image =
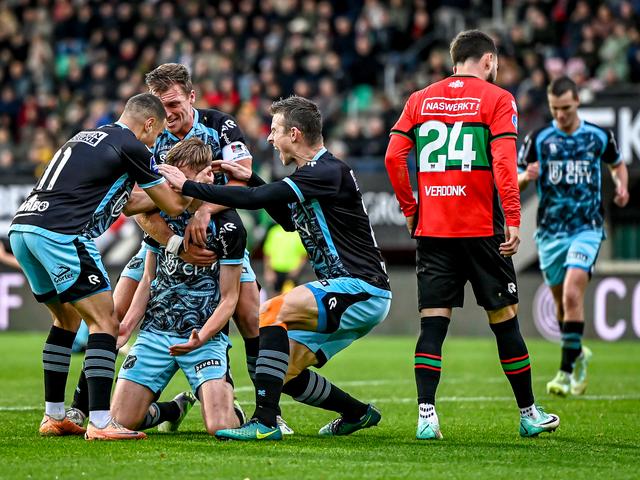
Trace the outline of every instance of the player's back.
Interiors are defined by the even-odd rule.
[[[503,231],[504,219],[499,204],[494,183],[493,162],[490,143],[498,138],[517,135],[517,109],[511,94],[491,83],[472,76],[452,76],[414,93],[407,102],[404,112],[391,132],[409,136],[415,143],[417,151],[419,194],[419,221],[415,234],[419,236],[452,237],[469,237],[490,236]]]
[[[300,202],[291,205],[293,219],[314,270],[320,280],[341,277],[356,277],[383,289],[389,289],[388,277],[384,269],[384,264],[366,213],[357,181],[350,167],[324,149],[313,159],[284,180],[295,190]]]
[[[29,196],[20,207],[14,219],[14,225],[29,225],[42,228],[59,234],[73,236],[80,234],[96,238],[107,229],[120,214],[136,181],[141,182],[142,186],[161,181],[161,177],[151,171],[153,164],[151,154],[129,129],[116,124],[78,132],[58,150]]]

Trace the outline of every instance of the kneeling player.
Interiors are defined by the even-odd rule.
[[[138,338],[120,370],[112,404],[112,415],[125,425],[146,429],[167,421],[174,431],[196,400],[191,393],[180,394],[171,402],[153,403],[178,370],[182,369],[200,401],[207,431],[212,434],[219,429],[237,427],[240,422],[234,410],[233,387],[227,380],[227,351],[230,339],[222,331],[234,312],[238,298],[246,238],[246,233],[235,210],[225,210],[213,218],[206,245],[217,253],[219,261],[211,267],[198,267],[185,262],[162,247],[149,246],[142,283],[121,326],[119,344],[125,342],[139,321],[144,318]],[[168,155],[167,161],[178,165],[184,173],[192,178],[211,162],[211,154],[199,139],[193,138],[176,145]],[[178,217],[165,219],[176,234],[182,235],[192,212],[188,211]]]

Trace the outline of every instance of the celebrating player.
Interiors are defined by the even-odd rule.
[[[40,434],[47,436],[85,433],[85,439],[115,440],[144,438],[145,434],[126,429],[112,419],[109,413],[111,388],[115,369],[116,341],[118,330],[109,280],[93,240],[104,232],[121,213],[136,181],[162,210],[171,215],[179,215],[189,203],[173,191],[156,172],[153,157],[149,151],[163,127],[166,115],[161,102],[151,94],[140,94],[129,99],[118,122],[98,129],[79,132],[58,150],[29,196],[16,212],[10,231],[11,246],[37,300],[46,304],[53,317],[53,324],[43,350],[45,394],[45,414],[40,427]],[[64,408],[64,395],[71,354],[71,349],[81,318],[88,323],[90,331],[84,363],[88,385],[89,424],[86,431],[66,418]]]
[[[151,246],[147,249],[144,274],[131,306],[121,325],[119,343],[124,343],[142,318],[141,332],[121,368],[112,403],[112,415],[122,425],[143,430],[167,422],[168,430],[175,430],[196,400],[191,392],[178,395],[172,402],[153,403],[164,389],[178,369],[182,369],[200,402],[207,431],[212,435],[219,429],[236,427],[241,423],[234,411],[233,387],[226,381],[228,338],[223,331],[235,309],[238,298],[246,240],[246,232],[236,210],[226,209],[214,216],[209,227],[206,246],[216,252],[219,261],[210,267],[201,267],[185,262],[164,247]],[[179,143],[168,152],[166,162],[179,168],[189,179],[194,179],[199,172],[211,164],[212,156],[210,147],[197,138],[193,137]],[[178,217],[170,218],[163,214],[169,225],[176,234],[183,235],[189,219],[195,210],[191,208]]]
[[[211,148],[214,158],[237,162],[250,168],[252,157],[246,146],[243,134],[232,117],[220,111],[211,109],[194,109],[195,96],[189,72],[183,64],[168,63],[161,65],[146,75],[146,83],[150,92],[161,100],[167,114],[167,125],[156,141],[154,148],[154,157],[157,164],[163,163],[170,149],[180,140],[194,137],[199,138]],[[135,218],[146,232],[184,261],[201,266],[210,265],[216,259],[212,252],[204,248],[207,229],[212,215],[227,207],[203,204],[192,216],[183,235],[178,235],[171,230],[160,214],[141,214]],[[258,351],[258,324],[259,294],[255,275],[250,264],[249,255],[246,251],[241,282],[240,297],[237,304],[234,319],[245,343],[246,360],[249,373],[253,379]],[[147,247],[144,241],[139,251],[128,263],[121,275],[114,293],[118,316],[121,320],[128,309],[144,270],[144,262]],[[73,407],[67,414],[78,424],[83,424],[86,408],[86,382],[81,375],[74,399]],[[279,416],[279,422],[284,432],[293,433]],[[225,178],[219,177],[218,181],[223,182]]]
[[[493,84],[498,66],[497,49],[492,39],[479,30],[461,32],[452,42],[450,51],[454,66],[454,75],[412,94],[392,131],[385,161],[389,176],[412,236],[417,237],[417,274],[421,330],[415,350],[415,375],[418,394],[419,414],[416,438],[421,439],[442,439],[435,404],[435,396],[442,368],[442,349],[453,307],[463,307],[465,282],[471,282],[478,304],[486,309],[490,326],[496,337],[500,362],[513,390],[521,413],[520,435],[531,436],[556,429],[559,424],[558,416],[545,413],[534,404],[529,356],[518,326],[517,313],[518,301],[515,272],[511,258],[517,251],[519,242],[520,205],[517,185],[516,162],[517,110],[512,95]],[[416,204],[409,180],[406,158],[414,144],[417,152],[419,196]]]
[[[388,279],[353,172],[347,165],[329,153],[323,145],[321,116],[317,106],[308,100],[294,96],[274,103],[270,109],[273,116],[269,141],[279,153],[283,165],[296,164],[297,170],[282,181],[266,184],[248,169],[225,161],[224,168],[236,178],[242,177],[254,187],[224,187],[191,182],[175,167],[164,165],[162,172],[174,187],[193,197],[237,208],[255,209],[264,207],[288,231],[298,230],[318,280],[297,287],[264,303],[260,312],[260,348],[256,371],[256,409],[251,421],[239,428],[217,431],[216,438],[242,440],[280,440],[282,436],[275,423],[282,391],[304,403],[340,413],[340,417],[322,428],[318,434],[329,436],[350,434],[360,429],[377,425],[382,416],[376,409],[353,398],[307,367],[318,367],[383,321],[390,307],[391,295]]]
[[[577,86],[569,77],[559,77],[548,86],[548,101],[553,120],[551,124],[528,134],[519,153],[519,164],[521,171],[518,178],[520,190],[524,190],[530,182],[535,181],[539,198],[536,239],[543,276],[553,295],[562,339],[561,367],[556,375],[547,385],[547,392],[560,396],[584,394],[587,386],[587,365],[593,353],[581,343],[584,330],[584,294],[604,235],[601,187],[601,161],[609,165],[616,188],[614,203],[623,208],[629,201],[627,168],[620,157],[613,133],[580,119],[577,110],[579,103]]]

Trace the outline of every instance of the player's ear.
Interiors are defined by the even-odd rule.
[[[149,117],[145,122],[144,126],[144,130],[147,134],[151,133],[155,124],[156,120],[154,117]]]
[[[189,95],[189,100],[191,104],[194,104],[195,100],[195,90],[191,90],[190,94]]]

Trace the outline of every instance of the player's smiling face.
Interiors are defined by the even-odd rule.
[[[292,154],[292,146],[291,133],[286,130],[283,114],[277,113],[272,117],[271,130],[267,140],[279,153],[281,162],[286,166],[295,160],[295,158]]]
[[[167,129],[172,133],[182,139],[193,126],[194,117],[193,104],[195,100],[195,93],[193,90],[187,95],[179,85],[175,84],[166,91],[160,94],[153,93],[159,97],[165,109],[167,116]]]

